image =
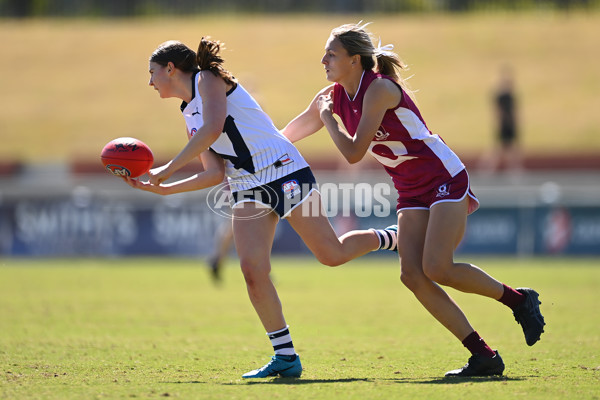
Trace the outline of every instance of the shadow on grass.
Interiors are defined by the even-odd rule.
[[[232,385],[241,384],[246,384],[250,385],[259,384],[274,384],[293,385],[316,384],[339,383],[366,382],[386,382],[410,384],[428,384],[432,385],[439,384],[455,384],[493,382],[498,382],[521,381],[526,379],[519,377],[495,376],[493,377],[469,377],[465,378],[449,377],[442,377],[422,378],[424,379],[405,377],[407,378],[351,378],[329,379],[316,379],[284,378],[280,377],[267,380],[254,380],[244,381],[240,383],[227,383]]]
[[[372,383],[377,382],[403,383],[406,384],[428,384],[432,385],[439,384],[455,384],[493,382],[523,381],[527,378],[519,377],[493,376],[495,377],[468,377],[464,378],[452,377],[411,378],[410,377],[400,378],[349,378],[327,379],[313,379],[291,378],[277,377],[262,379],[253,379],[234,382],[216,383],[225,386],[254,385],[271,385],[275,384],[284,385],[298,385],[317,384],[340,383],[368,382]],[[187,384],[205,384],[208,382],[198,381],[178,381],[170,383]]]
[[[297,385],[314,384],[341,383],[366,382],[373,382],[373,379],[365,378],[350,378],[328,379],[313,379],[291,378],[278,377],[273,379],[265,380],[245,380],[240,383],[227,383],[233,385],[242,384],[246,385],[267,384]]]
[[[466,383],[489,382],[498,382],[521,381],[526,379],[518,377],[496,376],[490,376],[488,377],[436,377],[419,379],[417,378],[402,378],[378,379],[384,381],[402,383],[425,384],[462,384]]]

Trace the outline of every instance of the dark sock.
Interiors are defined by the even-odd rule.
[[[491,358],[495,357],[495,352],[491,349],[479,335],[476,331],[474,331],[464,339],[461,343],[473,354],[479,354]]]
[[[278,357],[283,358],[285,361],[290,362],[294,361],[296,359],[297,355],[278,355]]]
[[[503,285],[504,291],[502,297],[498,301],[512,309],[513,309],[520,304],[525,300],[525,295],[510,287],[504,284]]]

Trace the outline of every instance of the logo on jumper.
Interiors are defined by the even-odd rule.
[[[439,186],[437,190],[437,195],[435,196],[439,198],[447,196],[451,193],[449,191],[450,187],[448,184],[444,184],[440,186]]]
[[[293,162],[293,158],[292,160],[287,153],[286,153],[273,163],[273,166],[274,164],[275,168],[279,168],[285,165],[287,165]]]
[[[378,130],[375,135],[375,141],[381,141],[385,140],[389,137],[389,133],[382,127],[384,126],[380,126]]]
[[[196,128],[192,128],[192,130],[190,132],[190,137],[193,137],[197,131],[197,129]]]
[[[297,195],[301,193],[301,189],[299,184],[297,180],[291,180],[282,184],[282,190],[285,195],[287,199],[291,199],[295,197]]]

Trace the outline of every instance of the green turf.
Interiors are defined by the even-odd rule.
[[[457,380],[443,378],[444,371],[462,366],[468,357],[467,350],[426,313],[400,281],[394,258],[366,258],[335,269],[321,266],[311,258],[273,260],[274,275],[297,350],[301,355],[305,370],[301,380],[279,379],[244,381],[240,375],[266,362],[273,351],[248,300],[242,276],[233,260],[227,265],[223,285],[214,287],[201,261],[168,259],[55,260],[51,261],[3,259],[0,263],[0,399],[101,399],[105,398],[258,399],[516,399],[598,399],[600,395],[600,320],[597,309],[600,283],[600,263],[593,259],[543,259],[539,260],[479,259],[474,261],[499,279],[513,286],[533,286],[541,293],[542,309],[548,324],[541,341],[531,348],[525,345],[521,330],[508,310],[494,301],[451,291],[474,325],[491,346],[499,349],[508,367],[503,378]]]

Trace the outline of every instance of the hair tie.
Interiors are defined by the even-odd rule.
[[[374,52],[376,57],[377,56],[384,55],[390,57],[392,57],[396,55],[392,51],[394,48],[393,44],[388,44],[384,46],[381,46],[381,39],[379,39],[379,42],[377,47]]]

